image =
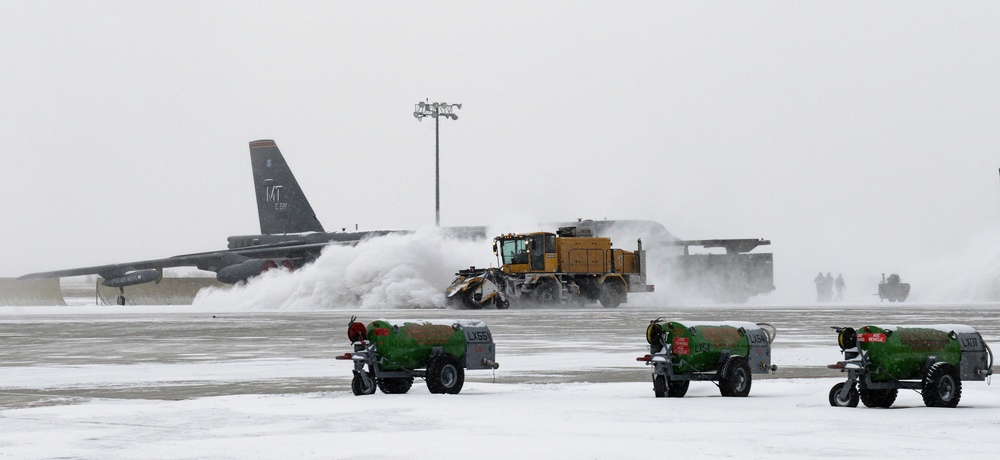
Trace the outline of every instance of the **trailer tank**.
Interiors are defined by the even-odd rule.
[[[849,327],[835,328],[845,360],[828,367],[848,372],[848,381],[834,386],[830,394],[830,405],[855,407],[860,399],[867,407],[889,407],[895,401],[899,388],[919,390],[926,405],[933,407],[955,407],[961,398],[961,380],[983,380],[992,373],[992,352],[979,333],[968,325],[946,325],[909,326],[867,325],[856,330]]]
[[[410,389],[414,377],[425,378],[430,393],[445,393],[458,394],[464,384],[464,369],[496,369],[495,348],[489,328],[481,321],[471,320],[375,320],[366,326],[352,319],[347,333],[354,346],[354,352],[336,358],[353,360],[355,365],[352,389],[356,395],[372,394],[377,387],[385,393],[405,393]]]
[[[675,321],[663,322],[659,319],[651,322],[646,331],[647,341],[650,345],[650,354],[637,359],[654,367],[652,375],[656,397],[683,397],[691,380],[719,381],[720,392],[724,396],[748,396],[752,381],[751,373],[764,373],[776,370],[776,366],[771,365],[770,345],[776,335],[776,329],[768,324],[737,321],[721,322],[693,322],[683,323]]]
[[[394,325],[385,320],[375,320],[368,325],[367,340],[376,346],[382,361],[382,370],[412,369],[425,367],[433,348],[440,348],[441,352],[460,357],[464,356],[466,343],[465,332],[462,327],[452,327],[458,324],[437,324],[421,321],[406,321]]]

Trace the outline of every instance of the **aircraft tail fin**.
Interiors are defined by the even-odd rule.
[[[281,153],[273,140],[258,140],[249,142],[254,183],[259,215],[261,234],[274,234],[316,232],[324,232],[323,227],[319,221]]]

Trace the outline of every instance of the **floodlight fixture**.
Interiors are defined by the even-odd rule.
[[[413,115],[419,121],[428,116],[435,119],[435,224],[440,227],[440,200],[439,147],[440,143],[439,138],[439,119],[442,117],[458,120],[458,115],[453,111],[462,108],[462,103],[451,104],[444,102],[439,102],[431,103],[427,101],[416,103],[414,110]]]

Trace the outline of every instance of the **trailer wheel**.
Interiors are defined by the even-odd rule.
[[[464,370],[457,357],[448,353],[442,353],[431,358],[427,368],[426,382],[429,392],[436,394],[458,394],[461,390],[464,383]]]
[[[667,397],[679,398],[684,397],[689,388],[690,380],[676,380],[674,381],[670,381],[667,390]]]
[[[867,389],[863,388],[859,390],[860,401],[867,407],[872,408],[888,408],[893,404],[898,394],[898,389]]]
[[[924,379],[923,384],[922,396],[926,406],[931,407],[948,407],[953,408],[957,406],[961,396],[961,381],[954,367],[950,364],[943,362],[939,362],[933,364],[928,370]]]
[[[840,395],[841,389],[845,386],[846,382],[842,382],[833,386],[829,395],[829,401],[831,406],[838,407],[857,407],[859,400],[859,395],[857,389],[852,386],[849,391],[848,395],[846,399],[841,398]]]
[[[655,397],[660,398],[665,397],[667,392],[665,376],[661,375],[654,375],[653,380],[653,386]]]
[[[353,394],[357,396],[374,394],[376,387],[375,379],[368,373],[367,378],[363,377],[360,372],[355,371],[351,386]]]
[[[722,396],[739,397],[745,397],[749,394],[752,382],[750,367],[746,359],[740,356],[730,356],[721,369],[720,390]]]
[[[606,308],[617,308],[622,302],[623,296],[623,290],[619,284],[619,283],[613,281],[609,281],[602,284],[600,298],[599,300],[602,306]]]
[[[377,383],[379,390],[386,394],[404,394],[408,392],[412,385],[413,381],[413,377],[401,377],[399,378],[386,378],[378,379]]]

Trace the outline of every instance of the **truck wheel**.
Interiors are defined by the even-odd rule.
[[[369,374],[365,379],[360,373],[356,371],[352,380],[351,389],[352,387],[353,394],[357,396],[374,394],[376,387],[375,379]]]
[[[504,310],[509,308],[510,304],[509,300],[503,299],[499,299],[499,297],[497,301],[496,299],[496,308],[499,310]]]
[[[898,389],[877,389],[879,390],[861,388],[859,391],[860,400],[866,407],[873,408],[888,408],[893,404],[898,394]]]
[[[559,300],[558,291],[558,287],[552,282],[546,281],[539,284],[534,290],[532,294],[533,300],[539,304],[548,305],[556,304]]]
[[[722,396],[739,397],[746,397],[749,393],[752,382],[750,367],[746,359],[740,356],[730,356],[721,369],[720,390]]]
[[[675,381],[670,381],[667,391],[667,397],[680,398],[684,396],[689,388],[690,380],[677,380]]]
[[[655,397],[660,398],[665,397],[667,392],[665,376],[661,375],[655,375],[653,378],[653,386]]]
[[[386,394],[404,394],[408,392],[412,385],[413,381],[413,377],[402,377],[400,378],[386,378],[378,379],[377,383],[379,390]]]
[[[606,282],[602,284],[600,298],[599,300],[602,306],[606,308],[617,308],[622,303],[623,291],[620,285],[616,282]]]
[[[942,362],[936,362],[928,370],[924,379],[923,384],[922,396],[926,406],[931,407],[948,407],[953,408],[957,406],[961,396],[961,381],[954,367],[948,363]]]
[[[835,385],[830,391],[829,398],[830,405],[836,407],[857,407],[859,400],[859,395],[857,389],[852,386],[849,391],[847,398],[841,398],[840,395],[841,389],[845,386],[846,382],[842,382]]]
[[[594,278],[590,277],[582,278],[584,277],[578,277],[576,281],[580,289],[580,293],[583,299],[591,301],[598,301],[600,297],[601,288]]]
[[[431,358],[427,368],[426,382],[429,392],[436,394],[458,394],[461,390],[464,383],[464,369],[461,365],[457,357],[448,353],[442,353]]]

